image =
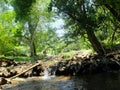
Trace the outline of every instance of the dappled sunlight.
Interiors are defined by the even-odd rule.
[[[46,80],[41,80],[38,78],[37,80],[33,79],[24,79],[27,81],[19,82],[21,83],[15,85],[11,84],[11,86],[6,85],[2,86],[4,89],[5,90],[112,90],[114,89],[119,90],[120,86],[119,87],[120,81],[120,76],[119,78],[120,73],[101,73],[103,74],[90,75],[86,75],[78,77],[76,76],[72,77],[66,76],[58,76],[52,79]],[[17,79],[20,81],[22,81],[22,79]]]
[[[54,80],[57,81],[65,81],[70,80],[71,77],[69,76],[57,76],[58,79]]]
[[[120,89],[120,72],[120,11],[120,5],[119,0],[57,0],[0,0],[0,90],[2,84],[3,90],[112,90],[116,90]]]

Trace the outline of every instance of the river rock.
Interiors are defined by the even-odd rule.
[[[116,60],[114,60],[111,58],[108,63],[108,67],[109,66],[111,70],[119,70],[120,68],[120,63]]]
[[[0,78],[0,85],[6,84],[7,82],[8,81],[4,78]]]
[[[4,58],[0,58],[0,66],[3,67],[7,67],[12,65],[15,66],[16,64],[13,59]]]
[[[104,56],[92,55],[85,57],[78,57],[74,59],[74,58],[71,59],[66,61],[62,61],[58,62],[57,66],[56,75],[75,75],[88,74],[97,73],[104,72],[115,71],[119,71],[120,69],[120,61],[119,57],[120,55],[117,54],[116,56],[114,55]]]
[[[34,67],[32,71],[32,75],[35,76],[39,76],[43,73],[45,69],[42,65],[37,65],[39,66]]]

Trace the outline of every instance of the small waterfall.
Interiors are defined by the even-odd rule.
[[[28,73],[28,78],[33,76],[33,74],[32,70],[29,70]]]
[[[54,77],[55,77],[55,71],[53,75],[51,75],[51,70],[50,72],[48,68],[47,67],[44,71],[44,76],[41,77],[42,80],[48,80]]]

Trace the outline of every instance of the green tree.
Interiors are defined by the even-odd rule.
[[[120,1],[118,0],[113,1],[115,0],[95,0],[96,3],[102,6],[107,8],[109,11],[110,9],[110,11],[117,20],[120,21],[120,12],[119,14],[120,10],[120,6],[119,8],[120,4]]]
[[[66,0],[62,1],[58,0],[52,0],[51,4],[50,5],[50,6],[57,7],[58,11],[58,12],[62,12],[62,15],[66,16],[65,19],[67,19],[67,23],[73,27],[75,31],[74,30],[75,35],[77,35],[81,33],[82,31],[82,33],[86,33],[87,35],[87,37],[91,44],[93,48],[98,54],[103,55],[105,54],[105,50],[101,44],[98,40],[94,32],[99,23],[98,19],[96,17],[96,13],[97,7],[93,4],[94,3],[89,1],[91,0],[68,0],[70,1]]]
[[[7,54],[12,55],[14,54],[13,50],[14,52],[14,45],[15,47],[17,43],[17,39],[20,37],[16,36],[19,28],[20,28],[19,25],[19,23],[15,23],[15,18],[14,20],[15,16],[15,12],[11,9],[9,7],[6,3],[1,1],[2,2],[2,6],[0,8],[0,48],[1,46],[0,50],[0,54],[3,55],[9,55]],[[19,34],[20,36],[20,33]]]
[[[119,34],[120,26],[119,28],[120,24],[120,12],[119,14],[120,10],[120,6],[119,8],[120,2],[119,0],[114,1],[112,0],[94,0],[96,5],[103,8],[102,14],[104,12],[105,12],[109,13],[105,15],[107,15],[105,19],[104,17],[105,21],[104,19],[105,22],[104,22],[100,25],[104,27],[104,29],[107,28],[107,29],[103,31],[107,31],[107,34],[105,32],[104,34],[109,35],[108,43],[110,44],[110,47],[115,46],[119,44],[120,44],[119,40],[120,40]],[[114,48],[115,47],[111,48],[114,49]],[[107,19],[109,20],[106,20]]]
[[[54,29],[47,24],[45,29],[41,30],[43,29],[39,30],[38,29],[36,35],[35,38],[36,36],[36,41],[37,51],[40,52],[45,52],[47,54],[57,54],[59,50],[57,50],[61,48],[59,47],[60,45],[60,39],[56,33]]]
[[[34,60],[37,54],[36,52],[35,37],[36,32],[37,28],[41,25],[39,24],[43,25],[44,21],[49,19],[51,14],[49,13],[48,15],[47,8],[47,7],[50,1],[48,0],[25,0],[27,1],[22,0],[18,1],[19,0],[13,0],[13,6],[15,10],[16,14],[16,20],[21,22],[25,28],[24,32],[23,32],[25,37],[26,37],[29,42],[30,50],[30,56],[34,58]]]

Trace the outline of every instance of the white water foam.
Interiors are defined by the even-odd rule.
[[[55,77],[55,72],[54,75],[50,75],[48,70],[46,69],[45,69],[44,73],[44,77],[43,75],[40,79],[44,80],[48,80],[54,77]]]

